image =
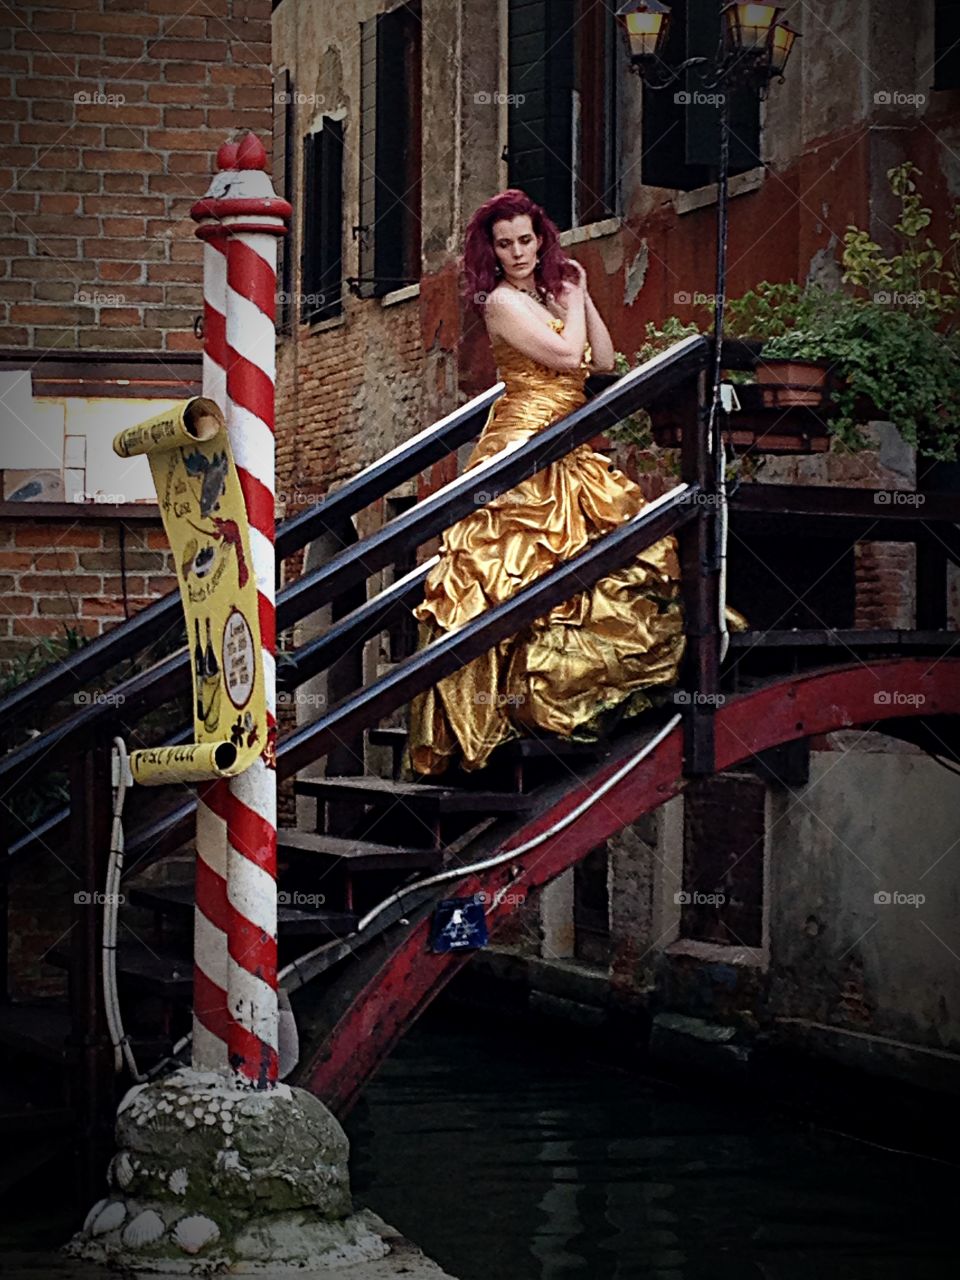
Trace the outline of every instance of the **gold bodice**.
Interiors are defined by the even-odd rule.
[[[584,355],[579,368],[572,371],[555,370],[520,352],[502,338],[493,337],[491,343],[499,378],[505,383],[506,389],[502,399],[523,402],[525,415],[531,418],[541,418],[541,413],[546,421],[551,421],[570,412],[585,401],[584,382],[588,373],[592,355],[589,343],[585,344]],[[561,317],[549,316],[548,325],[559,333],[565,327]]]
[[[513,443],[520,442],[582,405],[586,399],[584,384],[592,357],[589,343],[585,344],[584,355],[579,368],[572,371],[554,370],[518,350],[501,338],[492,338],[491,343],[499,377],[505,384],[505,391],[492,408],[485,428],[467,462],[468,469]],[[565,321],[552,315],[548,323],[559,333]]]

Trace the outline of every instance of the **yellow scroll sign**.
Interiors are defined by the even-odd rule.
[[[268,739],[256,579],[252,571],[249,532],[244,502],[221,410],[214,400],[196,396],[118,434],[112,446],[121,457],[147,454],[166,532],[174,557],[186,622],[193,677],[195,742],[179,746],[150,748],[131,752],[130,765],[134,780],[145,785],[198,782],[242,773],[262,753],[275,749]]]

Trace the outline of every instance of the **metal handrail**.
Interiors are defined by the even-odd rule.
[[[597,580],[634,559],[644,548],[698,517],[702,509],[698,500],[701,490],[695,485],[681,485],[645,507],[637,515],[494,608],[404,660],[369,685],[354,693],[316,722],[293,731],[280,741],[277,752],[278,783],[319,757],[345,735],[384,716],[520,628],[524,624],[592,586]],[[126,848],[126,864],[131,870],[148,858],[152,862],[179,847],[192,833],[196,801],[192,798],[130,835]],[[25,852],[28,842],[27,838],[11,848],[11,853]]]
[[[504,491],[554,462],[647,403],[683,384],[707,365],[710,347],[706,338],[693,335],[623,376],[612,386],[517,447],[501,452],[403,513],[368,538],[343,549],[324,566],[283,589],[277,598],[277,626],[286,629],[342,592],[392,561],[401,552],[419,545],[483,503],[487,496]],[[132,710],[139,716],[161,704],[169,694],[169,684],[187,688],[190,658],[184,649],[153,668],[111,689],[112,699],[94,703],[0,759],[0,790],[25,776],[41,758],[48,767],[61,758],[75,735],[129,728]]]

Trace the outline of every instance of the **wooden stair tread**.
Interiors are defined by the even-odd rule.
[[[304,933],[340,937],[353,931],[357,918],[354,913],[327,909],[321,906],[305,909],[286,902],[280,896],[277,909],[278,929],[285,934]],[[130,901],[138,905],[156,910],[171,912],[192,912],[194,905],[194,891],[192,883],[181,882],[167,885],[132,888],[129,893]]]
[[[0,1005],[0,1043],[23,1053],[53,1061],[62,1061],[64,1052],[64,1045],[71,1028],[71,1017],[66,1005],[32,1006]]]
[[[278,833],[278,851],[316,854],[342,861],[354,869],[401,869],[438,868],[442,863],[442,849],[406,847],[339,837],[294,829],[281,829]]]
[[[747,648],[838,647],[846,649],[859,647],[904,649],[909,648],[950,648],[960,639],[960,632],[945,630],[865,629],[759,629],[730,634],[732,648]]]
[[[76,1127],[76,1115],[70,1108],[37,1105],[29,1102],[22,1102],[14,1106],[0,1104],[0,1134],[54,1132],[70,1131]]]
[[[61,1162],[67,1157],[69,1149],[75,1140],[76,1125],[69,1127],[65,1126],[55,1131],[49,1131],[40,1136],[33,1136],[29,1142],[5,1142],[3,1155],[0,1161],[0,1196],[35,1173],[45,1165],[55,1159]]]
[[[296,794],[323,799],[355,799],[382,806],[398,802],[443,813],[496,812],[524,812],[534,807],[535,801],[530,794],[461,789],[416,782],[402,782],[364,775],[323,778],[298,778],[295,782]]]
[[[167,996],[180,994],[188,998],[192,991],[193,973],[193,962],[191,957],[167,948],[160,948],[135,941],[119,945],[117,951],[117,977],[131,979]],[[47,954],[50,962],[67,969],[71,968],[72,958],[70,952],[55,948]]]
[[[498,748],[491,762],[515,759],[547,758],[551,756],[594,756],[604,749],[603,743],[589,743],[561,737],[543,737],[532,735],[511,740]],[[366,734],[371,745],[399,748],[407,743],[408,730],[402,727],[389,726],[369,729]]]

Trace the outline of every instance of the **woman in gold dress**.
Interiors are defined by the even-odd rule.
[[[676,539],[671,535],[649,546],[632,564],[615,571],[444,679],[411,702],[410,761],[416,773],[437,776],[453,762],[468,771],[484,767],[496,746],[529,732],[592,739],[622,716],[651,706],[650,690],[675,684],[684,644]],[[586,402],[584,381],[589,371],[612,370],[615,356],[610,336],[589,294],[583,267],[563,254],[553,222],[524,192],[509,189],[482,204],[468,223],[462,260],[467,296],[484,319],[505,392],[496,402],[466,466],[468,470],[512,444],[525,440]],[[424,602],[416,607],[421,646],[483,614],[643,509],[646,502],[637,486],[586,443],[507,492],[479,506],[445,532],[438,563],[426,578]]]

